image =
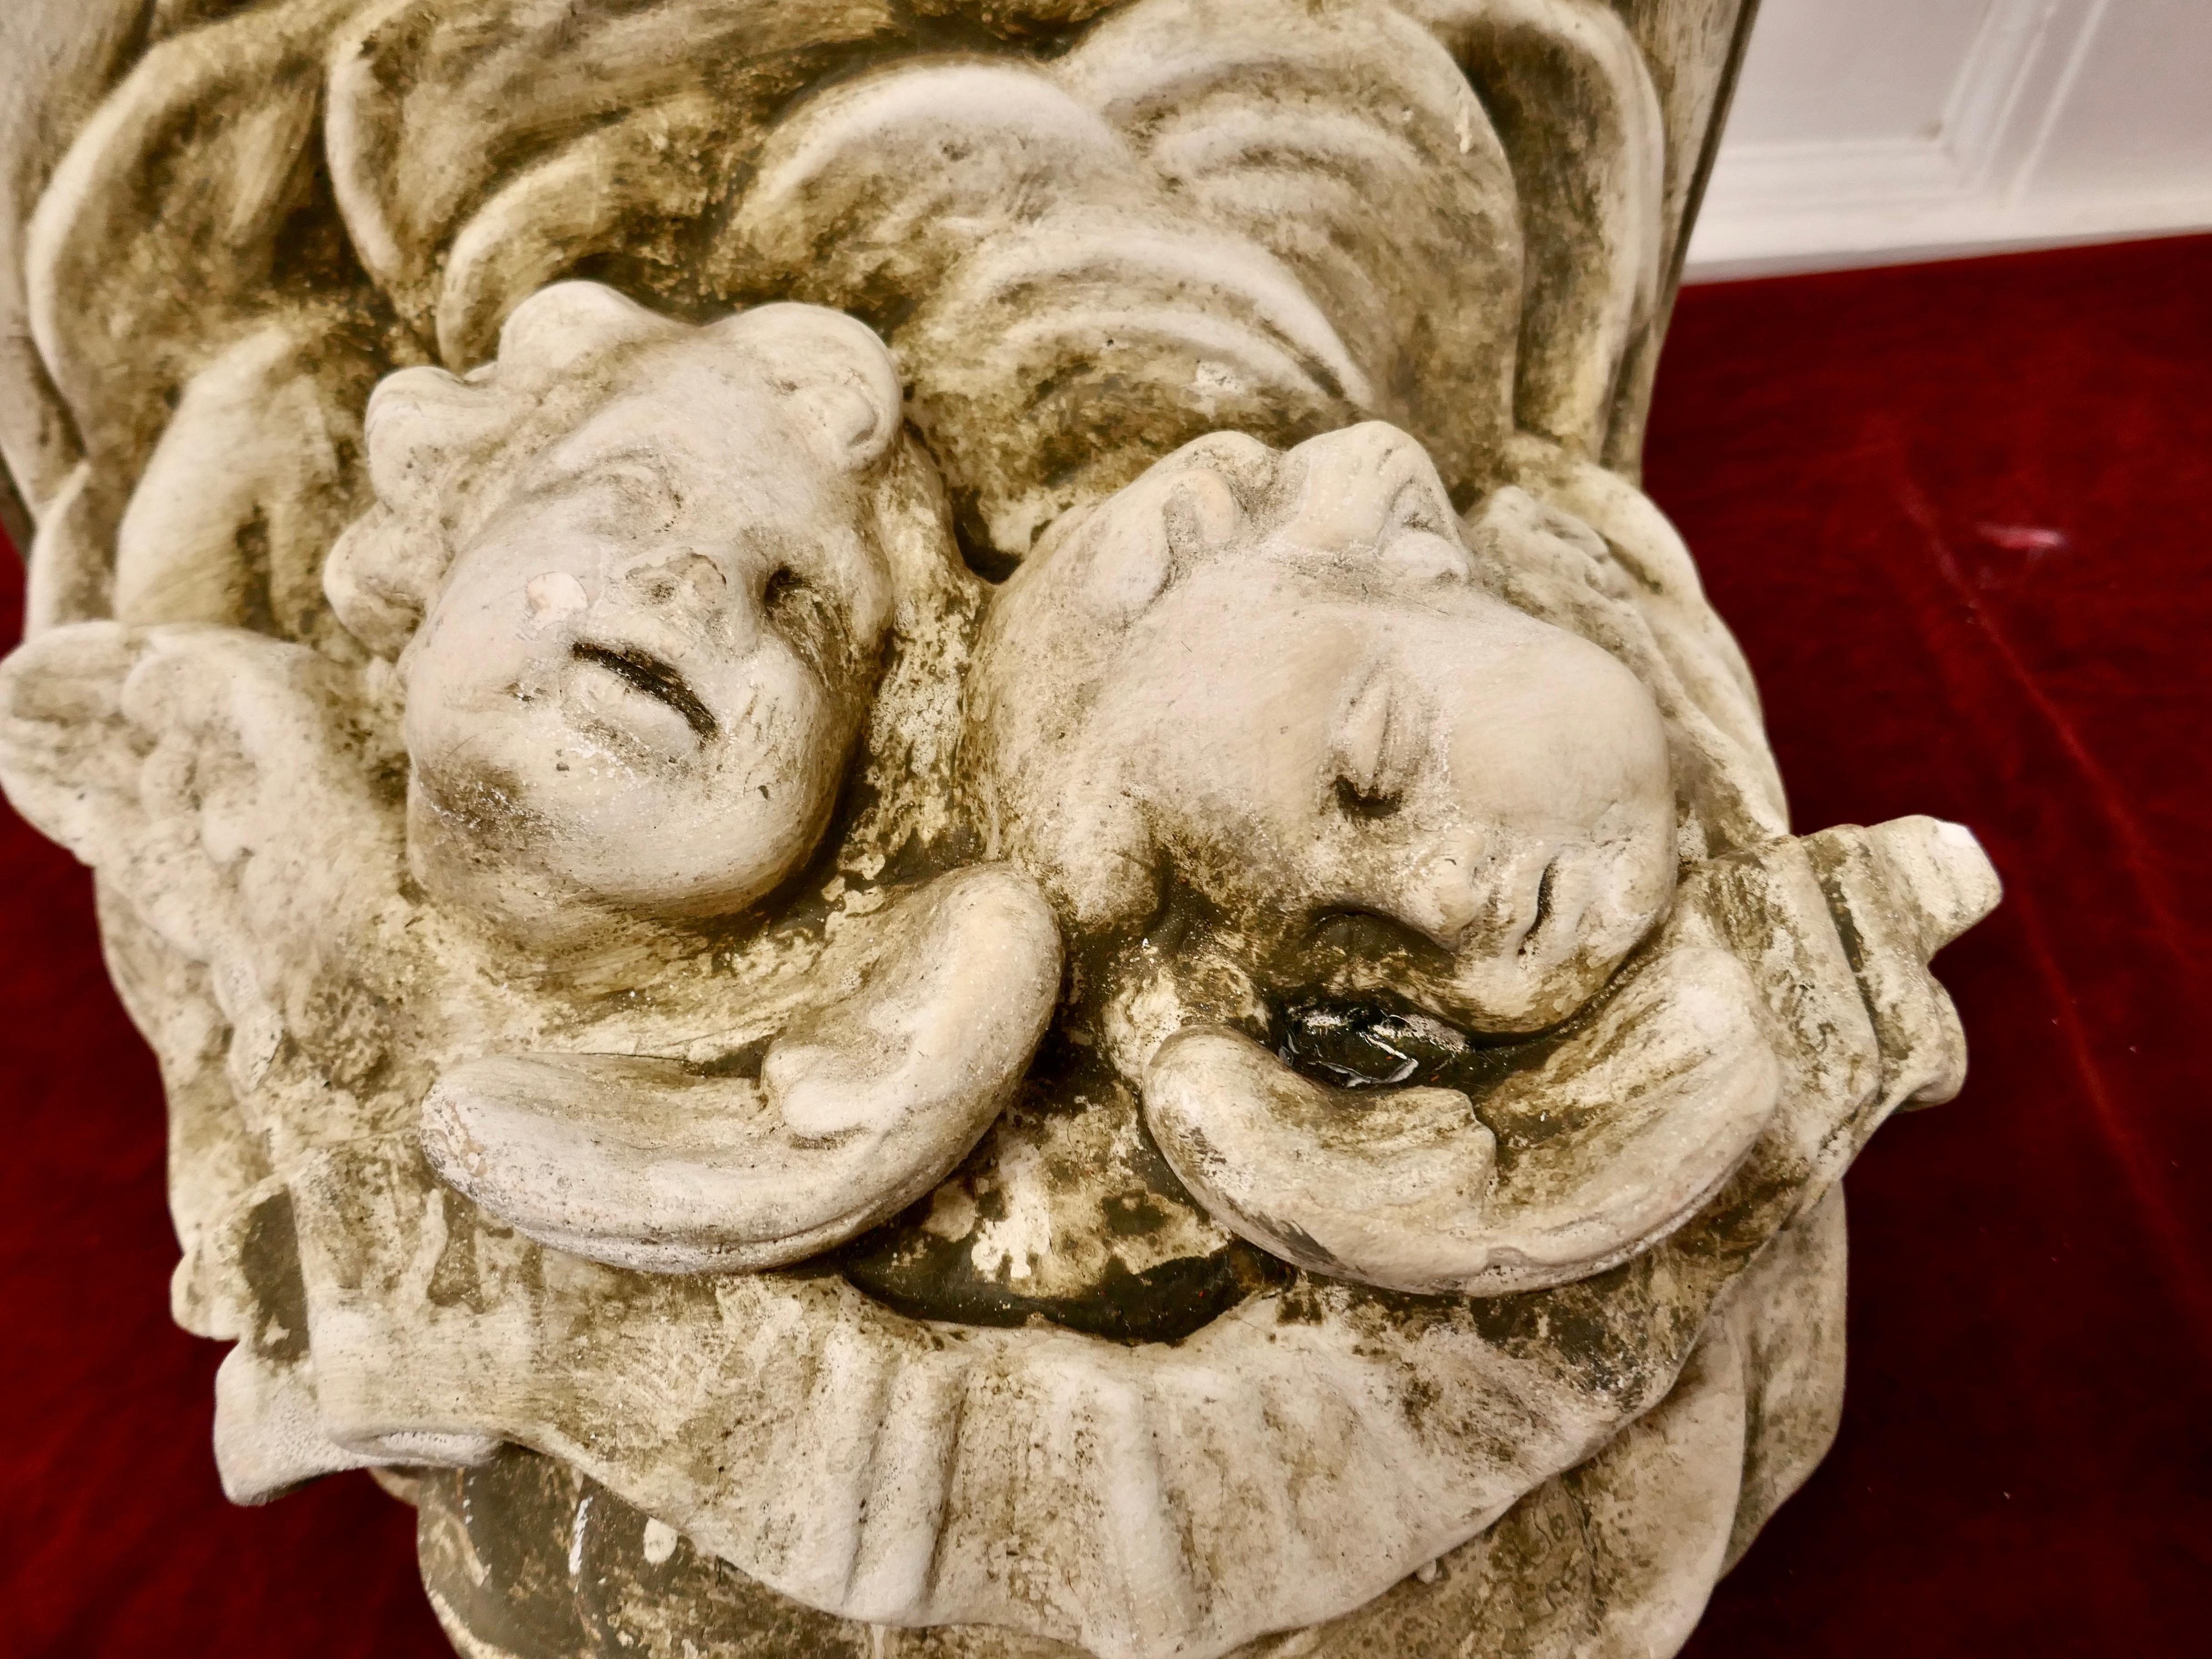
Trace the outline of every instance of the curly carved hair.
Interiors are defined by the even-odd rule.
[[[324,573],[325,591],[343,625],[378,656],[395,658],[412,636],[457,554],[507,501],[527,473],[526,460],[550,447],[607,401],[634,386],[651,356],[673,350],[708,352],[732,380],[781,393],[795,420],[815,428],[861,487],[863,524],[873,519],[866,501],[874,465],[900,432],[901,385],[888,350],[866,326],[838,313],[793,303],[763,306],[699,326],[669,319],[599,284],[571,281],[544,289],[517,307],[502,327],[497,358],[461,377],[432,366],[404,369],[383,380],[370,398],[365,427],[368,471],[376,504],[346,531],[331,550]]]

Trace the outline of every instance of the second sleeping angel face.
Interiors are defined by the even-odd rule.
[[[1009,585],[1006,632],[986,642],[986,677],[1030,665],[1049,675],[1055,623],[1114,634],[1096,689],[1034,726],[1037,753],[1008,757],[995,786],[1003,823],[1056,872],[1065,904],[1097,915],[1150,903],[1163,881],[1197,892],[1248,942],[1251,970],[1272,991],[1396,992],[1459,1026],[1498,1032],[1533,1030],[1561,1019],[1592,995],[1667,907],[1674,881],[1674,802],[1665,732],[1653,701],[1633,674],[1599,647],[1518,611],[1481,590],[1427,458],[1402,434],[1372,425],[1316,439],[1283,457],[1231,443],[1214,462],[1197,446],[1115,498]],[[1017,723],[1014,687],[988,684],[994,705]]]

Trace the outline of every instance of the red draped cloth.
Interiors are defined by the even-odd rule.
[[[1850,1395],[1837,1448],[1715,1595],[1694,1659],[1912,1659],[1996,1651],[2016,1659],[2203,1651],[2200,1604],[2212,1579],[2212,887],[2196,864],[2212,847],[2212,237],[1687,290],[1677,313],[1652,420],[1647,487],[1682,526],[1757,672],[1800,830],[1926,811],[1972,824],[2008,884],[2005,907],[1938,960],[1971,1036],[1973,1073],[1958,1101],[1886,1127],[1852,1175]],[[0,1074],[7,1133],[0,1193],[0,1652],[85,1659],[222,1654],[228,1659],[410,1659],[447,1653],[415,1583],[410,1514],[354,1474],[252,1511],[223,1504],[208,1445],[216,1348],[169,1326],[161,1102],[154,1066],[105,981],[83,872],[9,815],[0,814]],[[18,568],[0,560],[7,638],[21,618]]]

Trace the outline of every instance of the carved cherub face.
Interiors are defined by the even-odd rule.
[[[427,884],[539,938],[559,938],[575,901],[665,920],[730,915],[761,897],[802,863],[823,830],[880,667],[891,591],[860,477],[897,428],[897,385],[879,345],[848,319],[799,307],[769,307],[704,330],[669,324],[601,289],[548,290],[566,309],[511,323],[492,374],[466,381],[419,369],[386,381],[372,409],[369,440],[381,495],[424,506],[383,534],[337,566],[333,594],[364,612],[380,602],[421,614],[397,658],[404,693],[411,848]],[[486,392],[527,393],[549,379],[544,336],[566,331],[571,409],[529,405],[492,444],[465,453]],[[614,331],[617,344],[579,362],[572,341],[578,330]],[[434,571],[421,544],[442,532],[451,552]]]
[[[1030,703],[1026,732],[998,750],[997,806],[1015,848],[1053,867],[1064,902],[1094,926],[1146,916],[1170,874],[1227,913],[1265,989],[1396,990],[1463,1026],[1531,1030],[1565,1017],[1594,992],[1664,909],[1672,888],[1674,808],[1664,732],[1656,706],[1633,674],[1595,645],[1516,611],[1478,587],[1444,493],[1419,447],[1389,428],[1370,425],[1311,441],[1280,459],[1244,441],[1211,440],[1165,463],[1037,556],[1008,588],[1008,629],[987,643],[987,699],[1002,711]],[[1111,631],[1090,689],[1073,627]]]

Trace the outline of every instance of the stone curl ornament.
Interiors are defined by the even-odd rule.
[[[1844,1169],[1887,1113],[1956,1092],[1964,1039],[1929,959],[1998,899],[1971,832],[1921,817],[1793,838],[1747,671],[1633,465],[1674,269],[1744,27],[1737,0],[266,0],[155,8],[142,35],[81,38],[66,152],[8,158],[40,191],[9,259],[36,364],[7,359],[35,419],[0,434],[35,516],[30,636],[0,670],[0,781],[20,811],[94,867],[112,968],[170,1093],[179,1321],[232,1346],[216,1379],[216,1457],[240,1502],[364,1466],[415,1506],[429,1598],[465,1654],[1115,1658],[1672,1653],[1723,1573],[1826,1449],[1841,1405]]]

